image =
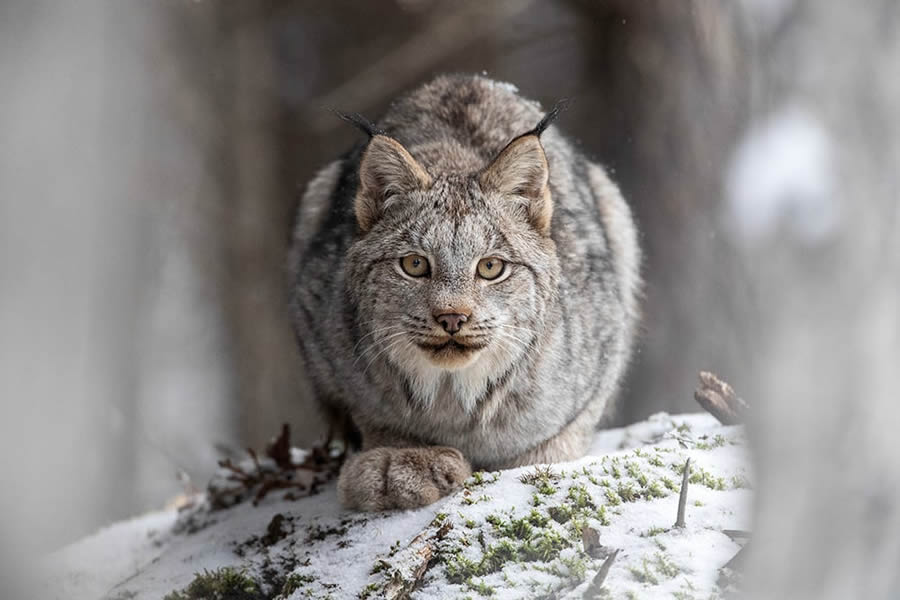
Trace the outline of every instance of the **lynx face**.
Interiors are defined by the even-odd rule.
[[[528,149],[514,148],[518,161],[508,162],[509,149],[524,142],[515,141],[482,173],[429,176],[395,140],[375,138],[363,159],[356,208],[361,235],[348,254],[350,292],[357,302],[361,338],[356,353],[363,368],[382,357],[426,380],[430,371],[489,371],[508,365],[534,345],[536,332],[541,330],[543,310],[553,297],[558,267],[554,243],[548,238],[550,205],[545,158],[536,137],[526,142]]]

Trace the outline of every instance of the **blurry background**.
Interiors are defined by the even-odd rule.
[[[576,100],[558,124],[610,171],[635,209],[643,237],[647,285],[643,336],[615,421],[626,424],[657,411],[693,411],[696,372],[708,368],[725,377],[756,409],[759,547],[778,549],[755,556],[769,590],[853,595],[862,585],[874,595],[899,588],[898,574],[872,579],[867,570],[900,563],[900,547],[886,532],[900,530],[900,445],[895,438],[900,358],[900,9],[895,1],[744,0],[740,1],[514,0],[444,2],[435,0],[213,2],[181,0],[141,2],[31,0],[0,3],[0,369],[2,380],[0,534],[6,548],[45,551],[118,519],[161,506],[189,481],[202,487],[222,449],[261,445],[287,420],[299,444],[324,435],[309,399],[286,311],[285,255],[294,212],[305,184],[316,170],[360,138],[327,110],[334,107],[377,117],[397,94],[443,71],[484,72],[549,105],[563,96]]]

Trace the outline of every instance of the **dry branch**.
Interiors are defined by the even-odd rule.
[[[445,537],[452,527],[452,523],[448,520],[439,525],[433,521],[432,526],[423,531],[413,539],[402,554],[404,558],[412,564],[401,569],[394,569],[389,581],[384,585],[382,597],[388,600],[402,600],[408,598],[410,594],[420,583],[428,569],[433,563],[437,547],[437,543]]]
[[[699,374],[700,386],[693,395],[698,403],[724,425],[735,425],[743,422],[748,411],[749,407],[746,402],[737,396],[733,388],[728,384],[711,372],[701,371]]]
[[[684,528],[685,524],[685,512],[687,500],[687,495],[690,473],[690,458],[688,458],[685,464],[678,505],[677,514],[677,518],[674,526],[678,528]]]
[[[604,582],[612,565],[620,550],[617,549],[608,556],[586,590],[583,597],[586,599],[593,598],[599,595]]]
[[[316,493],[319,484],[337,475],[343,457],[331,455],[326,447],[313,447],[302,461],[296,462],[291,455],[289,424],[284,424],[278,437],[267,445],[265,455],[267,460],[263,459],[251,448],[246,449],[250,460],[236,464],[230,459],[220,460],[219,465],[227,474],[219,478],[214,477],[207,490],[212,509],[226,508],[251,496],[254,506],[274,490],[291,490],[301,493],[285,496],[292,499]],[[239,485],[222,485],[222,480]],[[307,476],[301,479],[300,472],[305,472]]]

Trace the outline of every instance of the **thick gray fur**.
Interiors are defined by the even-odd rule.
[[[531,131],[545,114],[537,103],[520,97],[514,87],[479,76],[441,76],[397,100],[377,124],[379,133],[403,146],[428,177],[427,186],[390,192],[372,220],[362,227],[353,206],[359,206],[361,160],[377,135],[322,169],[310,183],[301,203],[290,256],[293,319],[301,351],[320,402],[336,423],[349,418],[362,437],[362,450],[346,462],[339,481],[339,497],[347,506],[372,510],[425,505],[452,490],[474,469],[493,469],[574,459],[585,452],[595,426],[609,406],[628,362],[639,312],[641,258],[631,211],[603,169],[576,150],[554,125],[541,134],[538,147],[545,152],[553,210],[549,228],[542,232],[523,208],[523,198],[486,188],[483,173],[512,140]],[[440,310],[471,312],[463,330],[485,345],[472,359],[437,362],[415,343],[446,335],[432,314]],[[497,284],[476,277],[473,265],[482,257],[501,255],[507,259],[510,275]],[[414,253],[431,259],[432,276],[415,279],[402,275],[399,258]]]

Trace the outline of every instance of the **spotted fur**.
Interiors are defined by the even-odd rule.
[[[593,429],[608,407],[629,359],[638,313],[640,252],[631,211],[603,169],[586,158],[553,126],[534,132],[544,113],[538,104],[521,97],[512,86],[477,76],[442,76],[397,100],[372,130],[372,137],[320,171],[302,199],[290,257],[293,320],[302,353],[320,402],[335,418],[348,415],[362,436],[362,451],[346,465],[339,486],[343,503],[361,509],[401,507],[428,503],[450,490],[473,468],[492,469],[575,458],[585,451]],[[435,318],[436,310],[470,315],[459,333],[477,350],[435,354],[424,344],[447,339]],[[495,283],[476,277],[475,264],[485,256],[501,256],[509,270]],[[410,253],[428,257],[432,271],[429,277],[410,278],[399,268],[399,260]],[[512,151],[509,147],[524,135],[532,138]],[[441,457],[437,471],[428,452]]]

